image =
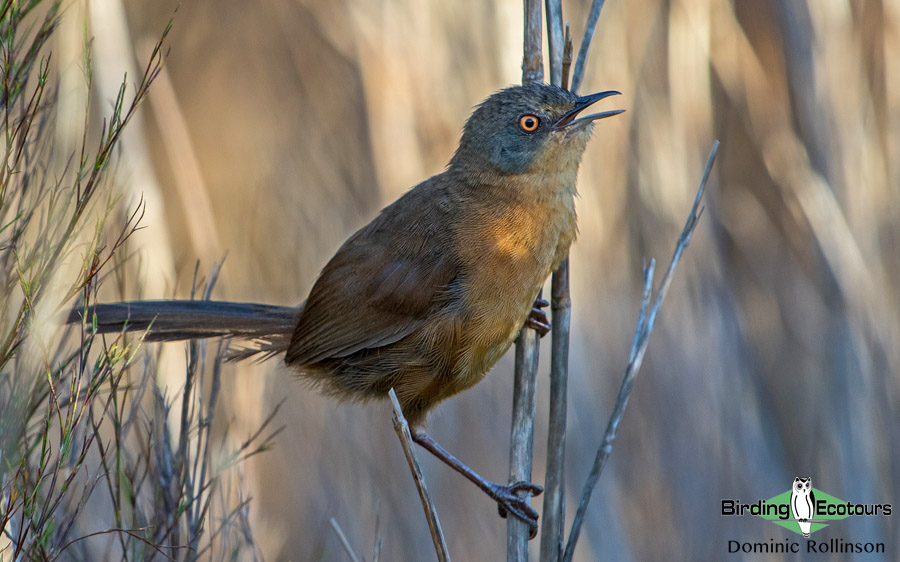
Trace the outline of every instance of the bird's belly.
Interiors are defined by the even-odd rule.
[[[553,265],[557,237],[548,236],[537,250],[497,252],[484,262],[491,264],[471,273],[467,280],[466,297],[465,323],[462,327],[467,346],[461,356],[457,371],[461,376],[471,379],[471,385],[476,382],[498,361],[511,345],[531,311],[534,301],[550,272]]]
[[[458,246],[463,269],[460,320],[460,342],[453,368],[454,386],[467,387],[479,382],[509,348],[529,314],[540,289],[573,240],[576,232],[574,202],[570,193],[555,197],[530,199],[522,195],[517,201],[487,206],[469,215],[457,226]]]

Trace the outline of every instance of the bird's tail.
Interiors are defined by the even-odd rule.
[[[287,348],[302,307],[288,307],[259,304],[216,301],[173,300],[139,301],[96,304],[87,308],[87,325],[92,326],[96,322],[97,333],[108,333],[128,331],[146,331],[145,341],[172,341],[220,337],[234,338],[254,342],[243,352],[237,352],[232,358],[240,359],[260,353],[274,354]],[[85,309],[75,309],[69,314],[68,323],[81,323]]]

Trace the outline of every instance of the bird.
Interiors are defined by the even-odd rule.
[[[233,359],[281,357],[299,378],[338,400],[360,402],[385,397],[394,388],[414,441],[467,478],[498,503],[502,515],[510,513],[527,523],[534,537],[539,516],[526,499],[542,492],[541,486],[526,481],[503,485],[484,479],[430,437],[426,429],[426,416],[437,404],[481,381],[513,342],[524,325],[544,336],[550,328],[539,293],[548,276],[562,263],[577,235],[575,200],[578,168],[596,121],[622,113],[621,109],[581,115],[590,105],[621,92],[610,90],[582,96],[553,85],[534,83],[500,89],[481,102],[467,119],[457,148],[445,169],[410,189],[344,242],[320,273],[304,302],[296,307],[234,302],[178,300],[99,303],[74,309],[67,320],[98,332],[145,331],[146,342],[222,337],[243,341]]]

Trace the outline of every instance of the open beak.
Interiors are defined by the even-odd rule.
[[[575,107],[566,113],[552,125],[553,130],[559,130],[573,126],[582,127],[595,120],[606,118],[622,113],[626,110],[614,110],[598,113],[588,115],[578,118],[579,113],[596,102],[612,95],[622,95],[617,91],[605,91],[576,98]]]

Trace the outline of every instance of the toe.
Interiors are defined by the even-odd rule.
[[[520,481],[510,485],[509,490],[514,493],[518,493],[524,491],[528,492],[532,496],[538,496],[543,492],[543,488],[539,485],[530,482],[524,481]]]

